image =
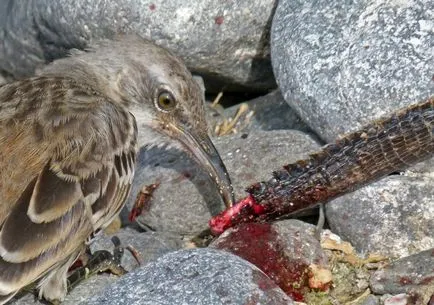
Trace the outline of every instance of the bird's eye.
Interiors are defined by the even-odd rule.
[[[174,97],[170,92],[166,91],[162,91],[157,95],[156,105],[158,109],[164,112],[168,112],[174,109],[176,105],[176,101]]]

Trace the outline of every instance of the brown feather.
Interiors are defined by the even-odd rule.
[[[53,221],[65,215],[77,202],[83,198],[83,194],[78,181],[69,181],[61,178],[52,171],[47,164],[42,171],[37,180],[32,194],[27,212],[27,214],[34,223],[45,223]]]
[[[77,251],[93,231],[103,226],[117,214],[125,201],[134,170],[133,160],[137,149],[135,144],[137,133],[133,117],[125,108],[104,97],[94,89],[72,79],[57,77],[38,77],[9,84],[0,88],[0,163],[0,295],[10,294],[44,275]],[[32,95],[31,99],[25,100],[22,93],[26,90]],[[11,157],[19,154],[19,158]],[[34,127],[28,128],[29,123]]]
[[[49,248],[34,258],[18,263],[12,263],[0,258],[0,289],[0,294],[10,293],[27,285],[43,275],[67,258],[79,247],[83,244],[83,241],[92,229],[89,222],[86,219],[87,210],[84,204],[80,203],[74,207],[75,213],[74,221],[71,221],[72,225],[63,238],[59,239],[57,244]]]

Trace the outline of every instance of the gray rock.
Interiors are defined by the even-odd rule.
[[[378,297],[373,295],[369,295],[361,301],[360,305],[380,305]]]
[[[188,156],[173,150],[166,151],[155,148],[148,151],[143,150],[140,155],[132,190],[127,206],[130,210],[138,192],[143,184],[147,185],[159,180],[161,184],[154,193],[150,208],[141,215],[137,220],[141,226],[158,231],[169,231],[187,235],[194,235],[207,228],[207,224],[210,217],[225,209],[211,181]],[[246,138],[241,135],[226,136],[218,138],[214,141],[231,176],[237,198],[246,196],[244,189],[252,183],[270,178],[272,171],[288,163],[293,162],[307,155],[307,152],[316,150],[320,146],[307,135],[297,131],[279,130],[281,131],[252,131]]]
[[[269,33],[276,0],[235,1],[217,2],[212,0],[202,1],[184,1],[180,0],[164,1],[135,1],[131,0],[115,1],[62,0],[58,1],[29,1],[23,2],[7,0],[0,2],[0,72],[17,77],[23,77],[33,73],[36,67],[46,62],[65,55],[69,48],[85,48],[91,40],[114,37],[118,33],[136,33],[174,51],[184,59],[191,70],[204,76],[206,83],[218,91],[224,86],[229,90],[240,86],[252,91],[269,89],[275,87],[270,60]]]
[[[183,244],[179,235],[172,234],[165,232],[139,232],[131,228],[123,228],[114,234],[114,236],[118,237],[121,243],[121,246],[125,248],[131,246],[139,253],[141,262],[144,265],[153,260],[165,254],[182,248]],[[107,250],[113,253],[114,244],[111,240],[111,236],[106,235],[102,233],[93,240],[90,247],[92,253],[99,250]],[[131,271],[138,267],[138,263],[136,259],[126,248],[121,261],[121,266],[124,267],[127,271]]]
[[[422,162],[420,162],[412,166],[405,171],[406,175],[410,175],[423,176],[432,177],[433,172],[434,168],[434,157],[431,158]]]
[[[401,294],[395,295],[385,294],[380,297],[380,300],[381,304],[388,305],[399,305],[416,304],[412,302],[411,301],[410,297],[406,294]]]
[[[234,127],[237,134],[248,133],[255,130],[272,130],[293,129],[305,132],[311,132],[310,128],[301,120],[295,112],[286,102],[282,96],[280,90],[275,90],[275,91],[260,97],[244,102],[247,106],[247,110],[241,115]],[[210,107],[208,123],[211,127],[211,131],[215,132],[217,130],[216,126],[220,125],[225,121],[233,120],[241,106],[239,104],[225,109],[214,109]]]
[[[364,253],[375,252],[394,257],[402,257],[434,247],[434,207],[433,203],[434,197],[432,186],[432,178],[426,177],[413,177],[394,175],[365,187],[359,190],[336,199],[326,205],[326,215],[331,229],[344,239],[350,241],[357,250]]]
[[[314,236],[315,226],[297,220],[291,219],[290,220],[280,221],[272,223],[245,223],[226,231],[210,244],[210,247],[223,250],[228,251],[239,256],[255,265],[271,278],[286,293],[290,296],[293,296],[295,300],[300,299],[300,295],[304,295],[311,290],[309,276],[312,272],[311,267],[324,269],[328,269],[328,260],[326,255],[321,247],[319,242]],[[316,281],[316,288],[325,287],[330,284],[330,281]]]
[[[333,140],[339,134],[357,129],[365,123],[434,94],[434,85],[432,69],[434,62],[434,23],[432,17],[434,13],[434,2],[425,0],[405,1],[374,1],[370,0],[356,1],[304,1],[282,0],[278,5],[273,21],[271,37],[272,64],[278,84],[286,100],[309,126],[322,138],[328,142]]]
[[[260,242],[264,242],[265,247],[270,248],[266,251],[270,254],[274,251],[282,260],[284,255],[289,260],[305,263],[307,265],[315,264],[325,266],[328,264],[328,259],[315,236],[316,226],[294,219],[287,220],[278,221],[268,224],[253,224],[261,226],[267,225],[270,227],[260,227],[255,231],[255,227],[249,227],[250,224],[243,224],[234,228],[227,230],[210,244],[209,247],[227,250],[240,256],[248,260],[244,255],[249,256],[252,252],[259,251],[258,247]],[[248,236],[253,236],[256,238],[244,238]],[[272,259],[269,256],[266,260]]]
[[[412,297],[412,304],[427,304],[431,296],[434,295],[434,249],[431,249],[412,255],[396,261],[375,272],[371,278],[370,284],[373,292],[377,294],[399,294],[406,293]]]
[[[151,263],[130,273],[95,297],[88,300],[86,304],[113,304],[170,305],[193,304],[203,305],[232,304],[274,304],[294,304],[275,284],[253,265],[227,252],[209,249],[194,249],[170,253]]]
[[[318,150],[320,145],[308,135],[304,133],[294,130],[275,130],[273,131],[259,131],[251,132],[247,137],[240,135],[228,136],[217,138],[215,142],[216,146],[222,154],[222,158],[228,169],[231,176],[237,198],[246,197],[245,188],[251,184],[260,181],[267,180],[271,178],[272,171],[280,168],[284,165],[307,157],[308,153]]]
[[[307,264],[313,264],[320,265],[323,267],[329,263],[326,255],[321,247],[320,243],[316,235],[316,226],[296,219],[290,219],[274,222],[273,226],[278,233],[278,238],[287,245],[284,251],[285,255],[292,257],[292,258],[305,260]]]

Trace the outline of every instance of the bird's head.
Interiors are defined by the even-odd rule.
[[[72,56],[75,60],[70,69],[71,73],[77,73],[77,65],[82,65],[85,74],[93,73],[100,75],[89,81],[96,81],[98,86],[107,95],[128,107],[130,112],[135,116],[138,123],[139,137],[139,144],[148,146],[165,144],[175,146],[192,154],[199,163],[211,177],[218,189],[226,206],[231,206],[234,200],[230,178],[218,152],[209,138],[205,116],[203,91],[197,82],[180,59],[167,50],[137,36],[126,36],[113,41],[102,42],[92,48],[87,52],[80,52]]]

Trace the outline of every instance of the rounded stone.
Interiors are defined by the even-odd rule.
[[[212,305],[228,304],[239,305],[249,304],[278,305],[288,305],[293,304],[290,298],[257,268],[253,265],[232,254],[222,251],[210,249],[193,249],[174,252],[166,255],[153,262],[128,274],[113,285],[109,286],[104,292],[89,300],[88,304],[98,304],[159,305],[205,304]]]
[[[432,177],[414,177],[394,175],[336,199],[326,205],[326,213],[328,222],[333,232],[350,242],[360,253],[376,253],[393,257],[403,257],[423,251],[434,247],[434,221],[434,207],[433,202],[434,194],[432,188]]]
[[[376,1],[372,0],[352,1],[303,1],[281,0],[278,5],[273,21],[271,35],[271,53],[274,72],[279,86],[286,100],[319,136],[328,142],[334,140],[337,135],[358,129],[364,124],[398,109],[426,98],[434,93],[434,83],[432,67],[434,63],[434,22],[432,18],[434,11],[434,2],[421,0],[407,1]]]
[[[170,0],[139,1],[133,0],[109,1],[70,0],[48,1],[41,0],[32,2],[0,1],[0,72],[19,78],[33,74],[36,67],[54,59],[65,56],[70,48],[86,48],[90,41],[113,38],[121,33],[133,33],[149,39],[173,51],[183,58],[190,70],[203,75],[208,88],[218,92],[221,88],[237,90],[263,91],[276,86],[271,67],[270,56],[269,33],[276,0],[225,1],[199,0],[194,1]]]

